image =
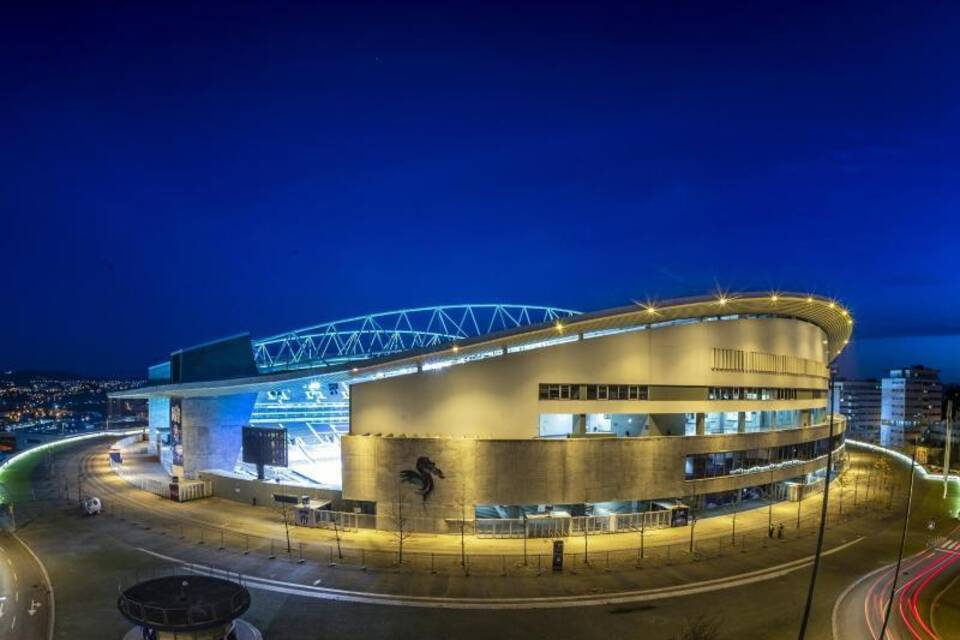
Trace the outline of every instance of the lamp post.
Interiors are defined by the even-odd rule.
[[[771,465],[770,476],[770,482],[768,492],[768,530],[772,528],[773,501],[774,495],[774,469]]]
[[[916,458],[916,443],[914,443],[913,454],[911,458],[910,479],[908,494],[904,519],[899,546],[898,557],[893,577],[888,601],[885,607],[883,624],[880,631],[879,638],[884,638],[895,594],[901,566],[912,501],[915,474]]]
[[[523,524],[523,544],[524,566],[527,566],[527,516],[525,512],[521,509],[522,520]]]
[[[832,472],[834,428],[834,373],[831,368],[829,383],[830,413],[826,479],[824,489],[821,507],[821,515],[817,541],[816,550],[806,602],[799,633],[799,640],[804,640],[808,621],[811,609],[817,576],[822,553],[822,549],[828,508],[830,477]],[[879,637],[884,639],[884,634],[882,630]],[[798,524],[799,522],[799,507],[798,509]]]

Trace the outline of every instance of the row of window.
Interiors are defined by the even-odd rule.
[[[649,396],[648,386],[644,385],[580,384],[554,384],[540,383],[539,388],[539,400],[648,400]],[[710,387],[708,391],[708,400],[797,400],[797,389],[787,388],[720,387],[719,387]],[[820,391],[816,390],[812,392],[814,398],[820,398]]]
[[[798,396],[798,390],[794,388],[766,388],[744,387],[710,387],[708,391],[708,400],[795,400]],[[812,390],[812,398],[819,399],[822,394],[822,390]]]
[[[777,466],[810,461],[826,455],[829,450],[829,437],[813,441],[791,445],[727,452],[697,454],[686,456],[685,469],[686,480],[704,479],[762,471]],[[845,442],[845,433],[834,436],[834,451]]]
[[[539,400],[648,400],[648,387],[641,385],[575,384],[539,384]]]

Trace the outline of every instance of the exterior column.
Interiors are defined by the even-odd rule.
[[[700,436],[705,434],[705,413],[696,413],[696,435]]]
[[[586,434],[586,414],[575,414],[574,417],[573,434],[576,436],[581,436]]]
[[[742,412],[738,412],[738,433],[746,433],[746,417],[745,412],[741,411]]]
[[[811,425],[811,411],[808,409],[801,409],[800,412],[800,421],[802,427],[807,427]]]

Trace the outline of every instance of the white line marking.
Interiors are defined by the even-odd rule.
[[[699,583],[598,595],[561,596],[510,598],[459,598],[399,595],[363,592],[313,586],[246,575],[242,578],[245,585],[252,588],[312,598],[371,604],[456,609],[518,609],[557,608],[571,606],[596,606],[672,598],[737,587],[781,577],[812,565],[813,555],[798,560],[768,568],[732,576],[704,581]],[[166,561],[179,563],[188,569],[200,574],[218,574],[235,577],[236,573],[213,569],[141,548],[143,552]],[[845,549],[865,539],[861,537],[822,553],[824,557]]]

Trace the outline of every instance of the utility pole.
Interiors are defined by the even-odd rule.
[[[951,439],[952,415],[952,399],[948,399],[947,404],[945,426],[946,433],[945,444],[945,449],[943,471],[943,493],[942,498],[946,499],[948,491],[950,469]]]
[[[83,499],[82,496],[82,490],[84,477],[82,463],[78,463],[78,484],[77,488],[78,494],[78,503],[82,504]]]
[[[527,550],[527,527],[528,525],[526,512],[521,509],[522,520],[523,526],[523,544],[524,566],[527,566],[528,561]]]
[[[640,548],[640,553],[641,559],[644,559],[645,550],[644,546],[645,528],[645,512],[640,514],[641,516],[641,528],[640,535],[641,533]]]
[[[912,501],[915,474],[916,458],[916,443],[915,441],[911,460],[910,475],[910,480],[906,508],[899,546],[898,557],[893,578],[891,584],[891,588],[889,598],[885,608],[883,623],[878,638],[885,638],[885,634],[895,594],[901,566]]]
[[[733,545],[736,546],[736,522],[738,510],[740,499],[740,489],[735,489],[736,493],[734,501],[734,508],[732,520],[732,529],[731,540]]]
[[[804,611],[799,634],[799,640],[804,640],[808,621],[811,609],[822,551],[823,541],[828,510],[828,504],[830,481],[832,470],[832,460],[834,445],[833,441],[834,435],[834,373],[831,369],[829,385],[830,409],[827,471],[821,508],[821,515],[815,557]],[[884,634],[881,630],[879,638],[884,638]]]
[[[773,478],[774,474],[774,469],[775,468],[771,467],[770,476],[770,480],[768,492],[768,531],[772,526],[773,503],[774,493],[774,482]]]
[[[589,566],[588,553],[588,535],[587,531],[588,527],[588,517],[585,509],[583,523],[584,545],[584,564]]]

